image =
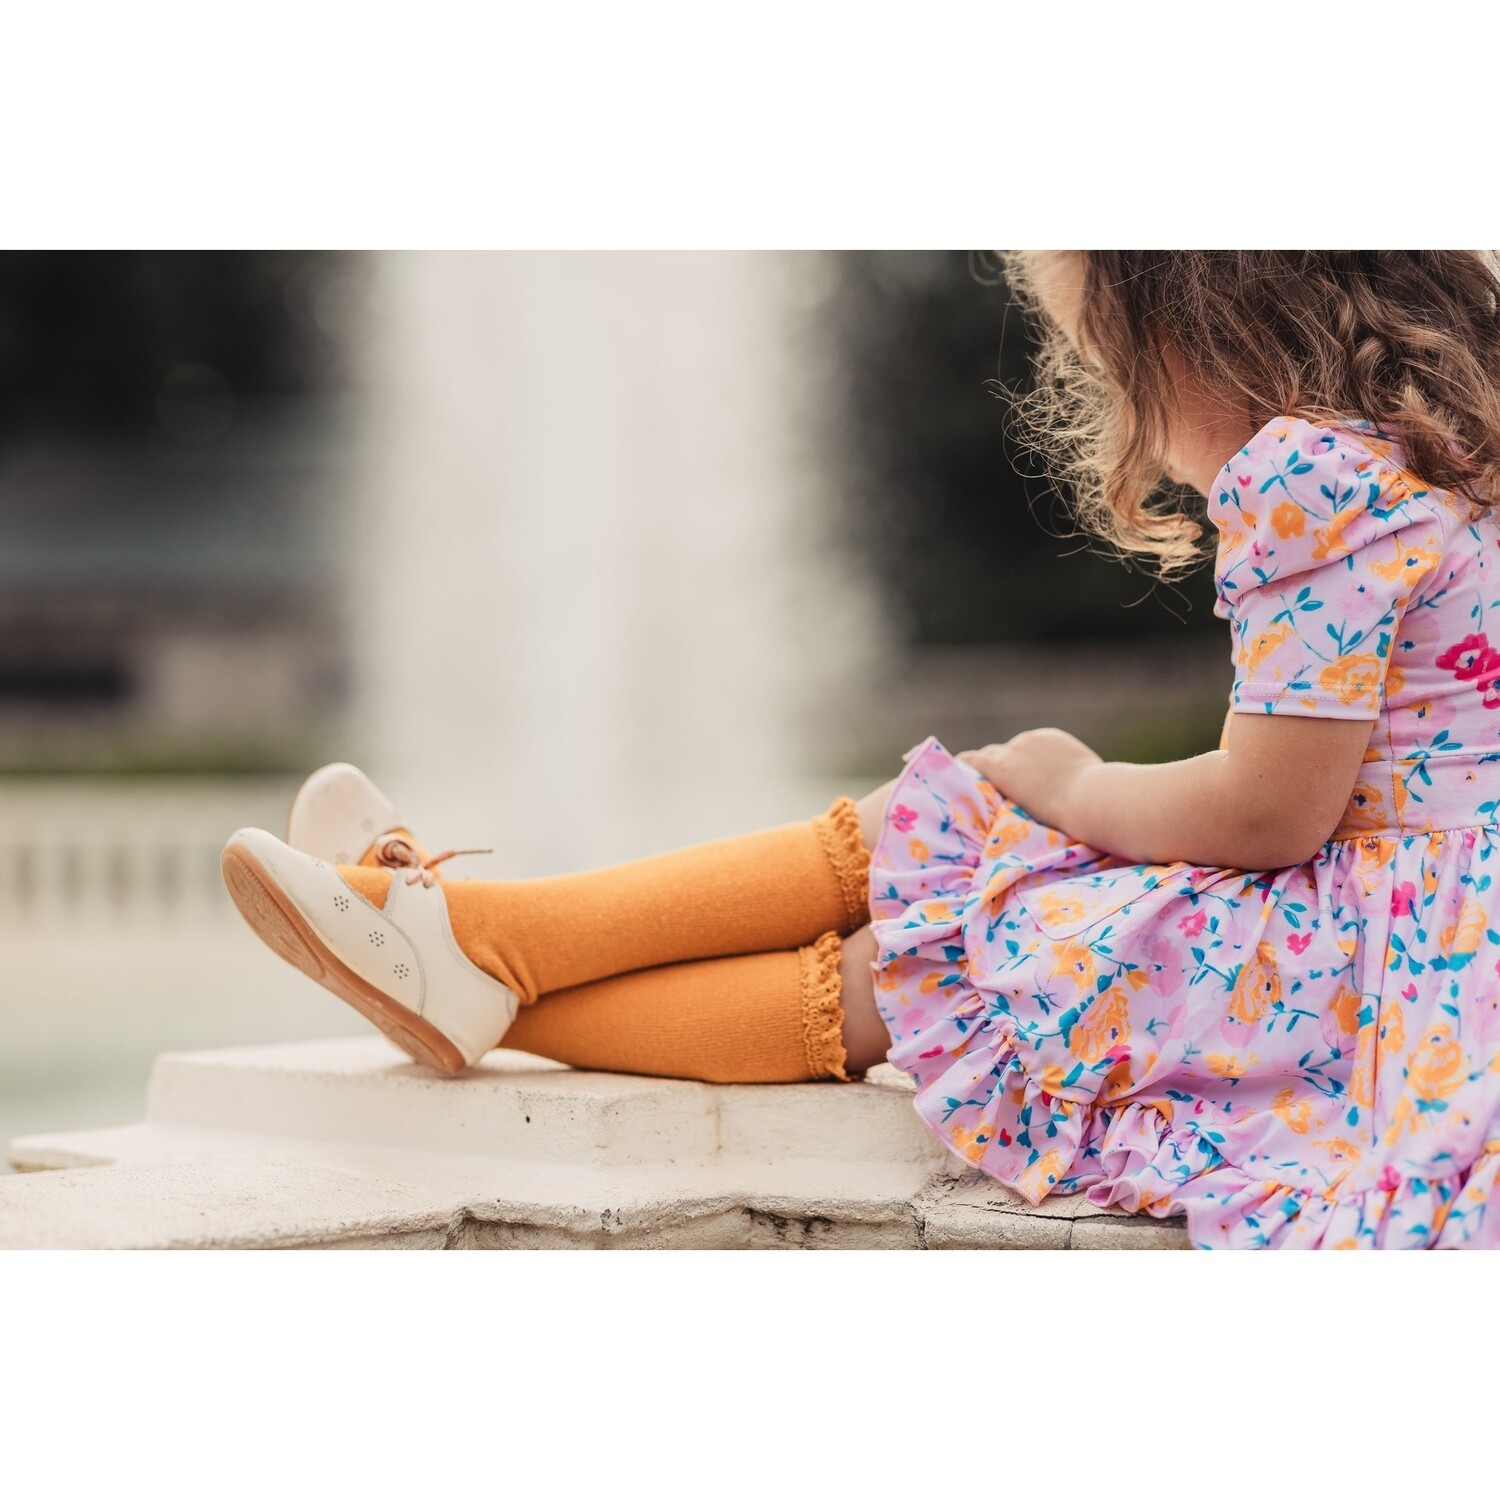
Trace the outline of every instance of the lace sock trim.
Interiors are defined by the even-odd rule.
[[[803,1033],[809,1077],[851,1081],[846,1068],[847,1055],[842,1040],[843,1011],[841,1005],[840,936],[831,932],[819,937],[814,944],[800,949]]]
[[[869,922],[868,891],[870,855],[864,844],[856,804],[850,797],[839,797],[827,811],[814,817],[812,822],[838,882],[846,914],[840,935],[847,935]]]

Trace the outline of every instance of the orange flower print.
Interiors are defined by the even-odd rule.
[[[1295,1100],[1292,1086],[1288,1085],[1279,1091],[1272,1104],[1273,1112],[1296,1134],[1306,1134],[1311,1124],[1311,1105],[1306,1099]]]
[[[955,1150],[971,1162],[977,1162],[981,1160],[992,1140],[991,1128],[985,1123],[967,1127],[960,1123],[955,1123],[950,1130],[950,1139]]]
[[[1210,1054],[1205,1057],[1206,1066],[1214,1075],[1230,1080],[1235,1080],[1245,1077],[1248,1070],[1246,1061],[1237,1054]]]
[[[1301,508],[1288,501],[1276,505],[1271,514],[1271,522],[1278,535],[1284,539],[1302,535],[1304,531],[1304,514]]]
[[[1091,1003],[1079,1022],[1073,1026],[1068,1044],[1070,1052],[1090,1063],[1097,1061],[1129,1035],[1129,1001],[1125,992],[1117,986],[1113,986]]]
[[[1319,686],[1345,704],[1366,702],[1373,712],[1377,706],[1382,674],[1381,658],[1369,653],[1345,655],[1322,669],[1318,678]]]
[[[1313,533],[1316,540],[1311,555],[1314,561],[1340,557],[1352,550],[1343,537],[1344,531],[1355,518],[1364,513],[1361,507],[1352,505],[1335,516],[1326,527],[1316,528]]]
[[[1251,1025],[1261,1020],[1272,1004],[1281,999],[1281,981],[1277,970],[1275,947],[1264,939],[1258,945],[1256,957],[1242,964],[1232,987],[1228,1011],[1232,1019]]]
[[[1464,1077],[1464,1051],[1445,1022],[1429,1029],[1407,1063],[1407,1084],[1417,1097],[1419,1109],[1433,1109],[1456,1093]]]
[[[1002,818],[990,830],[989,836],[984,842],[985,858],[993,859],[1002,854],[1006,854],[1025,843],[1035,825],[1022,818]],[[1016,872],[1012,870],[1009,877],[1014,881]]]
[[[1484,907],[1471,896],[1465,896],[1459,916],[1456,921],[1444,927],[1440,936],[1440,947],[1447,958],[1448,968],[1461,968],[1474,956],[1483,940],[1489,921]]]
[[[1352,789],[1349,802],[1334,836],[1341,838],[1348,838],[1391,826],[1383,789],[1376,780],[1360,778]],[[1373,772],[1371,776],[1383,774],[1389,782],[1389,769],[1383,766],[1379,772]]]
[[[1246,642],[1242,654],[1242,666],[1247,675],[1253,674],[1294,634],[1291,625],[1285,622],[1280,622],[1260,632]]]
[[[1362,996],[1353,990],[1345,989],[1340,992],[1331,1008],[1340,1033],[1350,1037],[1356,1035],[1359,1029],[1359,1014],[1363,1006]]]
[[[1395,997],[1381,1005],[1378,1020],[1382,1053],[1395,1054],[1404,1049],[1406,1039],[1404,1018],[1401,1001]]]
[[[1332,1161],[1336,1163],[1352,1163],[1360,1159],[1363,1153],[1361,1148],[1355,1143],[1343,1137],[1334,1137],[1313,1142],[1318,1148],[1328,1152]]]
[[[909,853],[911,858],[919,863],[926,861],[931,857],[931,851],[928,845],[920,839],[914,839],[909,840]]]
[[[1354,1061],[1347,1087],[1347,1096],[1351,1104],[1363,1108],[1373,1107],[1375,1096],[1375,1072],[1365,1054],[1365,1045],[1362,1041]]]
[[[1372,557],[1370,565],[1373,572],[1387,582],[1403,582],[1414,583],[1437,567],[1441,554],[1433,550],[1416,547],[1399,548],[1385,562]]]
[[[1381,1144],[1388,1147],[1396,1144],[1404,1132],[1410,1128],[1415,1131],[1420,1120],[1415,1113],[1411,1096],[1403,1094],[1397,1101],[1388,1124],[1381,1138]]]
[[[953,799],[949,811],[954,825],[964,829],[977,838],[984,838],[988,831],[990,820],[973,797],[965,795]]]
[[[1061,1178],[1065,1170],[1066,1164],[1062,1153],[1055,1148],[1046,1152],[1034,1163],[1025,1169],[1016,1185],[1029,1200],[1037,1202],[1046,1197]]]
[[[1043,886],[1027,894],[1027,903],[1036,913],[1042,923],[1059,925],[1084,920],[1090,909],[1081,897]]]
[[[1076,938],[1050,942],[1047,946],[1052,953],[1055,973],[1070,975],[1080,990],[1092,990],[1098,978],[1097,960],[1086,943]]]

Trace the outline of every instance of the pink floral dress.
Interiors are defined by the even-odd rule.
[[[1307,864],[1263,871],[1125,862],[1043,825],[931,738],[908,752],[870,869],[877,1000],[893,1040],[888,1059],[915,1079],[919,1115],[952,1150],[1036,1203],[1056,1192],[1159,1216],[1184,1215],[1195,1246],[1297,1248],[1500,1247],[1500,534],[1491,515],[1471,522],[1467,504],[1406,472],[1398,445],[1367,421],[1323,425],[1284,416],[1266,425],[1215,479],[1208,510],[1218,533],[1215,613],[1231,625],[1235,671],[1229,711],[1370,720],[1373,733],[1342,824]]]

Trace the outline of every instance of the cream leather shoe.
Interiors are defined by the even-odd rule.
[[[402,826],[402,821],[389,799],[355,765],[333,762],[310,774],[296,795],[289,813],[286,844],[333,864],[354,865],[379,837]]]
[[[220,861],[229,894],[251,927],[269,947],[361,1013],[417,1061],[445,1073],[457,1073],[498,1044],[516,1014],[518,999],[514,992],[470,962],[454,938],[442,886],[420,867],[393,871],[385,906],[378,909],[357,893],[327,860],[298,850],[260,829],[246,828],[231,836]]]

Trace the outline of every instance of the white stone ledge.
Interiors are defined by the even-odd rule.
[[[380,1038],[162,1055],[152,1074],[145,1122],[130,1126],[21,1138],[8,1151],[21,1176],[0,1180],[0,1247],[669,1248],[1166,1248],[1186,1245],[1180,1224],[1123,1216],[1063,1197],[1033,1210],[1009,1189],[961,1165],[916,1119],[906,1078],[890,1068],[877,1069],[865,1084],[723,1086],[572,1071],[522,1053],[498,1051],[460,1079],[444,1079],[410,1063]]]

